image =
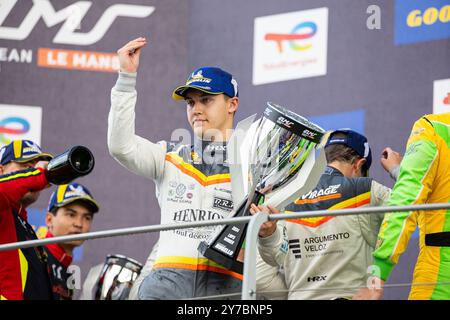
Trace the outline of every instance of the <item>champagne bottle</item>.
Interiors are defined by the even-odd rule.
[[[93,170],[95,162],[93,155],[89,149],[83,146],[75,146],[49,161],[46,173],[47,180],[51,183],[57,185],[66,184],[76,179],[76,178],[84,176],[88,174]]]

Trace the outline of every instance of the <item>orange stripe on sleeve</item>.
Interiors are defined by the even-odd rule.
[[[159,263],[152,266],[156,269],[161,268],[173,268],[180,269],[208,271],[224,274],[226,274],[238,279],[241,280],[243,279],[243,275],[229,270],[217,267],[206,265],[195,265],[179,263]]]

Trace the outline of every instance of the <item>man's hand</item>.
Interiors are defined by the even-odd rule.
[[[384,292],[384,281],[377,277],[373,277],[372,284],[372,285],[367,284],[370,287],[360,289],[353,297],[353,300],[381,300],[383,296]]]
[[[49,162],[47,161],[41,161],[43,160],[39,161],[34,165],[34,168],[38,168],[47,169],[48,165]]]
[[[139,64],[139,59],[141,50],[147,43],[146,38],[140,37],[129,42],[124,46],[117,51],[119,59],[120,67],[120,71],[124,72],[133,73],[137,72]]]
[[[267,237],[271,235],[275,232],[277,225],[277,221],[268,221],[264,223],[263,223],[260,229],[259,234],[260,237],[263,238]],[[251,214],[254,215],[258,212],[262,211],[270,214],[275,213],[279,213],[280,211],[273,207],[269,205],[270,206],[256,206],[255,204],[251,204],[250,211]]]
[[[37,162],[34,166],[34,168],[41,168],[45,170],[47,169],[48,165],[48,163],[50,162],[41,160]],[[51,185],[49,182],[45,188],[47,188],[51,186]],[[39,193],[37,193],[37,195],[36,200],[39,195]]]
[[[383,150],[381,159],[380,159],[382,167],[389,173],[391,173],[394,168],[400,166],[400,164],[402,160],[402,156],[397,152],[388,147]]]

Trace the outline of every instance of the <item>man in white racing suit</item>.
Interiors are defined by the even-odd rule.
[[[226,162],[226,143],[232,133],[234,116],[239,103],[237,81],[227,72],[217,67],[202,67],[191,73],[185,85],[175,88],[172,97],[176,100],[184,100],[186,104],[187,117],[195,136],[193,145],[185,145],[163,141],[154,143],[135,134],[135,110],[137,95],[135,88],[140,52],[147,42],[145,38],[139,38],[131,41],[118,50],[120,69],[118,80],[111,92],[111,107],[108,120],[108,147],[111,155],[126,168],[135,173],[153,180],[156,185],[156,194],[161,210],[161,224],[180,223],[227,218],[233,207],[229,169]],[[238,298],[241,290],[242,275],[227,269],[201,255],[197,249],[199,243],[212,235],[217,227],[202,227],[161,232],[156,259],[153,264],[152,272],[143,280],[138,293],[139,299],[178,299],[236,293]]]

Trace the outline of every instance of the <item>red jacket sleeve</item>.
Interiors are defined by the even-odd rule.
[[[0,176],[0,208],[9,204],[5,203],[5,197],[14,202],[18,201],[29,191],[39,191],[45,188],[48,184],[44,169],[38,168],[36,169],[33,168],[25,170],[17,171],[6,175]]]

